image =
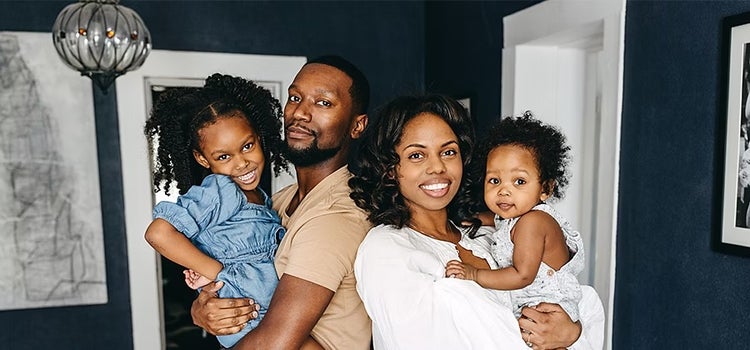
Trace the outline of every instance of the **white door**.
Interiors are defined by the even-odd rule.
[[[580,1],[548,0],[504,18],[504,44],[502,64],[502,115],[518,115],[530,109],[537,118],[560,127],[572,148],[571,180],[564,199],[554,205],[583,236],[586,252],[587,266],[578,278],[581,283],[594,286],[603,301],[607,315],[606,347],[610,349],[614,281],[618,176],[622,77],[622,56],[625,1]]]
[[[165,349],[163,319],[160,294],[161,288],[158,254],[143,240],[145,230],[151,221],[151,213],[155,201],[152,189],[150,158],[143,130],[150,106],[151,90],[153,86],[181,86],[200,85],[202,80],[214,73],[230,74],[262,82],[283,102],[287,97],[287,89],[296,74],[306,61],[305,57],[257,55],[153,50],[141,68],[116,79],[124,197],[134,350]],[[272,182],[272,191],[294,181],[291,175],[275,178]]]

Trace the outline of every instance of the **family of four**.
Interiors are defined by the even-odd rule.
[[[592,288],[578,285],[575,276],[583,266],[583,250],[580,235],[545,202],[561,195],[567,179],[568,148],[560,131],[527,115],[500,120],[485,143],[476,150],[473,126],[464,109],[453,99],[439,95],[399,97],[384,106],[375,122],[368,128],[369,83],[360,70],[340,56],[323,56],[307,62],[295,77],[283,107],[266,90],[243,78],[217,74],[207,78],[204,88],[180,88],[169,91],[158,99],[144,130],[150,141],[157,141],[154,188],[167,191],[174,182],[181,195],[176,203],[162,202],[154,208],[154,220],[146,231],[146,240],[165,257],[185,267],[185,282],[200,292],[190,311],[195,324],[216,335],[223,347],[235,349],[558,349],[602,349],[605,318],[600,300]],[[270,197],[259,186],[264,168],[285,169],[292,163],[298,181]],[[347,163],[355,139],[362,141],[352,175]],[[480,193],[495,219],[480,221]]]

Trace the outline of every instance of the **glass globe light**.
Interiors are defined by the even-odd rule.
[[[151,36],[143,21],[137,13],[129,8],[119,5],[117,0],[83,0],[67,6],[60,12],[52,28],[53,42],[58,53],[65,64],[84,75],[89,77],[105,92],[118,76],[138,68],[143,64],[151,49]]]

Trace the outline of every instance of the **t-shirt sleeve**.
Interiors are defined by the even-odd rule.
[[[192,186],[187,193],[179,197],[176,203],[163,201],[157,204],[153,211],[153,219],[161,218],[169,222],[178,230],[190,238],[194,237],[197,233],[208,229],[226,221],[237,213],[247,200],[243,193],[228,176],[212,175],[206,177],[200,186]]]
[[[353,274],[353,264],[357,249],[369,227],[362,217],[353,213],[335,212],[313,218],[306,222],[298,229],[288,255],[289,259],[284,273],[315,283],[335,292],[338,288],[345,276]]]

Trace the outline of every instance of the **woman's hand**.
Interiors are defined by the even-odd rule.
[[[518,321],[520,326],[523,340],[534,349],[551,349],[566,348],[572,345],[580,336],[582,329],[579,322],[573,322],[565,311],[558,304],[541,303],[534,307],[526,307],[522,309],[522,316]]]
[[[223,282],[220,281],[216,282],[212,282],[205,286],[194,301],[191,307],[191,316],[195,325],[204,329],[209,333],[215,335],[225,335],[237,333],[243,328],[249,320],[257,318],[259,307],[252,299],[236,298],[218,298],[217,291],[223,286]]]

